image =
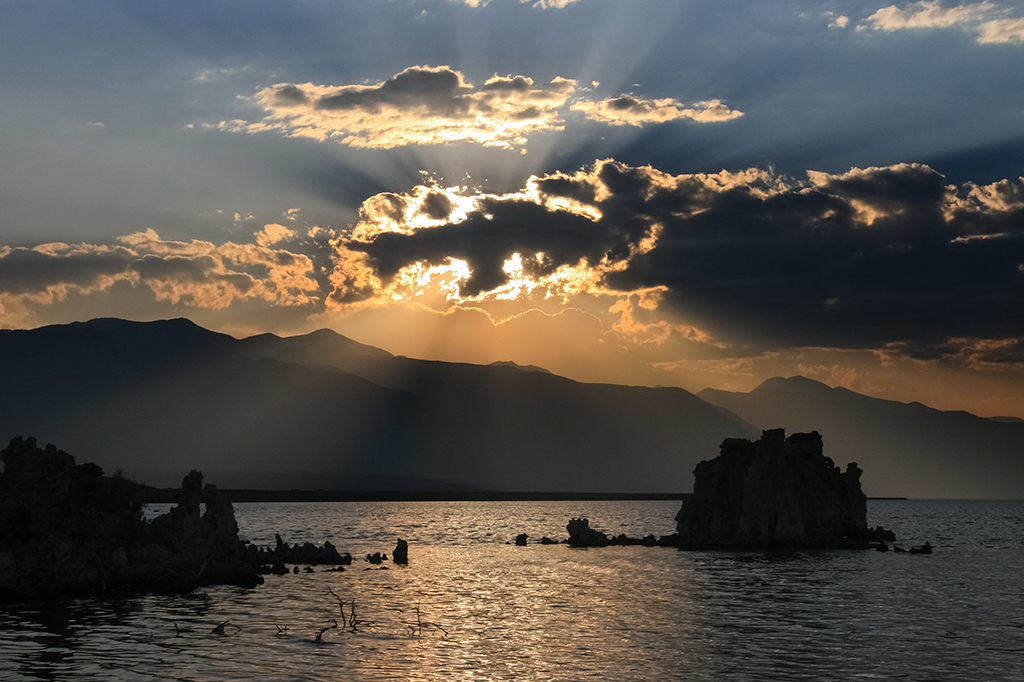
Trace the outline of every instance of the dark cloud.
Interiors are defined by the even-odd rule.
[[[946,365],[964,365],[976,367],[986,366],[991,369],[997,369],[1003,366],[1024,364],[1024,338],[1014,338],[993,340],[973,338],[953,338],[949,339],[929,341],[925,339],[891,343],[879,352],[883,357],[892,356],[899,356],[926,362],[935,362]]]
[[[401,234],[390,232],[349,248],[366,253],[379,275],[387,279],[412,262],[443,263],[450,257],[467,261],[473,274],[463,293],[477,296],[508,281],[502,265],[513,254],[544,253],[543,265],[532,264],[523,270],[536,277],[584,260],[608,289],[623,292],[661,288],[663,303],[681,318],[722,338],[780,347],[809,346],[876,348],[895,342],[957,338],[1003,339],[1024,336],[1024,180],[952,187],[938,172],[918,164],[854,170],[842,175],[810,174],[810,181],[798,182],[753,169],[737,174],[675,177],[613,162],[601,162],[590,172],[535,179],[535,198],[482,196],[465,221]]]
[[[450,199],[444,194],[440,192],[430,192],[424,200],[418,212],[434,220],[440,221],[448,218],[451,214],[453,209],[453,205]]]
[[[844,175],[812,187],[794,187],[762,198],[741,187],[719,193],[703,212],[667,220],[656,248],[634,259],[627,270],[608,277],[615,287],[667,286],[669,302],[713,327],[736,335],[774,340],[777,344],[868,347],[896,339],[942,336],[1008,337],[1024,333],[1024,281],[1019,265],[1024,262],[1024,205],[989,212],[963,207],[946,216],[945,190],[941,176],[921,167],[904,167]],[[1019,226],[1009,234],[1002,231],[1012,222]]]
[[[473,274],[465,284],[464,293],[474,296],[502,285],[508,277],[502,266],[513,253],[530,254],[545,252],[549,270],[566,263],[574,263],[582,258],[597,262],[605,252],[615,249],[617,238],[613,230],[598,231],[590,218],[564,211],[552,211],[531,201],[494,199],[486,201],[464,221],[406,234],[391,232],[380,234],[370,244],[350,243],[348,248],[365,252],[380,275],[386,278],[393,277],[402,267],[421,261],[437,265],[454,258],[467,261]]]
[[[180,279],[195,282],[207,280],[210,271],[215,270],[217,263],[210,257],[189,258],[181,257],[144,256],[136,261],[132,267],[141,277],[148,279]]]
[[[16,295],[40,293],[54,286],[68,285],[83,289],[87,289],[101,284],[104,279],[121,275],[128,271],[134,258],[133,254],[124,249],[116,248],[108,250],[54,255],[36,250],[14,249],[4,255],[0,251],[0,292]]]
[[[421,67],[411,67],[375,87],[351,89],[318,98],[314,104],[315,108],[327,110],[343,110],[360,109],[377,114],[384,105],[401,109],[427,107],[431,113],[464,116],[468,112],[471,102],[462,95],[474,89],[463,81],[462,75],[448,68],[433,69]],[[305,102],[305,94],[294,85],[286,85],[278,88],[278,93],[284,90],[297,92],[303,99],[288,102]]]

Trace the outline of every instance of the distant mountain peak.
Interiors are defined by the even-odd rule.
[[[500,366],[513,368],[525,372],[536,372],[540,373],[551,374],[551,372],[544,368],[533,365],[521,365],[512,361],[496,361],[489,364],[489,366]]]
[[[774,390],[784,391],[792,393],[804,393],[830,391],[835,390],[826,384],[800,375],[796,375],[787,378],[781,377],[773,377],[766,380],[753,391]]]

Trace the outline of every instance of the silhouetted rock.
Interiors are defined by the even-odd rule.
[[[895,541],[896,537],[894,532],[881,526],[877,526],[873,529],[867,529],[865,535],[865,539],[870,542],[878,542],[882,543]]]
[[[787,440],[783,429],[763,431],[761,440],[725,439],[718,458],[701,462],[695,469],[694,494],[685,500],[676,518],[680,543],[685,546],[815,548],[867,546],[866,499],[860,487],[861,470],[852,462],[843,473],[823,452],[821,436],[817,432],[792,434]]]
[[[527,546],[528,535],[524,533],[516,536],[515,541],[516,546]]]
[[[352,560],[350,555],[340,555],[335,546],[328,541],[321,547],[309,542],[289,546],[279,534],[275,534],[275,548],[255,547],[250,547],[250,551],[254,552],[260,564],[273,564],[277,562],[285,562],[294,564],[315,565],[350,565]]]
[[[558,541],[552,539],[544,535],[541,539],[540,544],[545,545],[558,544]]]
[[[0,454],[5,469],[0,479],[0,596],[15,598],[57,598],[113,592],[188,591],[200,585],[227,584],[252,587],[263,582],[257,563],[239,539],[231,503],[221,497],[213,486],[202,487],[202,474],[192,471],[183,481],[180,502],[167,513],[147,523],[142,517],[138,484],[118,476],[108,477],[94,464],[75,465],[74,457],[49,445],[40,450],[34,438],[15,438]],[[205,499],[207,512],[200,516],[200,503]]]
[[[596,530],[589,528],[589,520],[585,518],[575,518],[570,520],[566,527],[569,534],[568,545],[575,547],[603,547],[609,545],[609,540],[606,534]]]
[[[366,561],[374,565],[380,565],[384,558],[379,551],[371,555],[369,553],[366,558]]]
[[[392,554],[392,561],[397,564],[408,564],[408,544],[406,541],[399,538],[397,541],[396,546]]]
[[[916,547],[911,547],[909,551],[910,554],[932,554],[932,547],[929,542],[926,541],[923,545]]]

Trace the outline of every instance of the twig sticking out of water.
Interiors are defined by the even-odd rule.
[[[212,634],[225,635],[225,627],[229,625],[237,629],[238,630],[242,630],[239,626],[232,624],[229,620],[225,620],[213,628],[211,632]]]
[[[346,602],[330,588],[326,591],[338,601],[343,623],[343,628],[354,632],[358,631],[359,626],[371,626],[375,625],[375,621],[366,621],[357,619],[356,613],[355,600],[353,599],[350,604],[350,613],[346,616],[345,609]]]
[[[176,622],[172,621],[176,631],[176,637],[180,636],[183,633],[188,633],[192,632],[192,628],[180,628]]]
[[[444,633],[445,637],[449,635],[448,631],[437,623],[422,620],[421,615],[420,604],[417,602],[415,609],[417,617],[417,622],[415,627],[411,625],[407,625],[410,629],[412,634],[419,636],[422,635],[424,628],[429,628],[433,630],[439,630]]]
[[[277,634],[281,635],[283,634],[287,634],[288,630],[288,626],[284,626],[284,627],[281,626],[276,623],[274,623],[275,627],[277,628],[278,632]]]
[[[322,641],[322,637],[324,633],[328,630],[332,629],[336,629],[339,627],[337,621],[331,618],[333,625],[322,628],[317,634],[314,641]]]

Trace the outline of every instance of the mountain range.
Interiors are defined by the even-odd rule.
[[[964,411],[941,411],[917,402],[904,403],[865,396],[841,387],[833,388],[801,376],[769,379],[748,394],[707,389],[696,394],[705,400],[729,410],[758,428],[784,427],[790,432],[817,430],[823,435],[825,453],[838,463],[857,461],[865,473],[862,478],[863,488],[871,495],[934,498],[1024,498],[1024,421],[1002,418],[982,418]]]
[[[418,360],[394,355],[326,330],[289,338],[266,334],[240,339],[206,330],[184,319],[149,322],[101,319],[31,330],[0,330],[0,443],[16,436],[35,436],[77,456],[157,486],[174,486],[193,467],[222,487],[378,490],[459,490],[688,493],[695,464],[716,455],[726,437],[757,438],[761,429],[783,427],[791,432],[817,430],[824,436],[826,452],[840,465],[856,460],[864,470],[864,488],[869,495],[927,497],[1024,497],[1024,422],[990,419],[868,397],[800,377],[771,379],[748,394],[706,390],[696,395],[681,389],[579,383],[535,367],[506,362],[483,365]]]

